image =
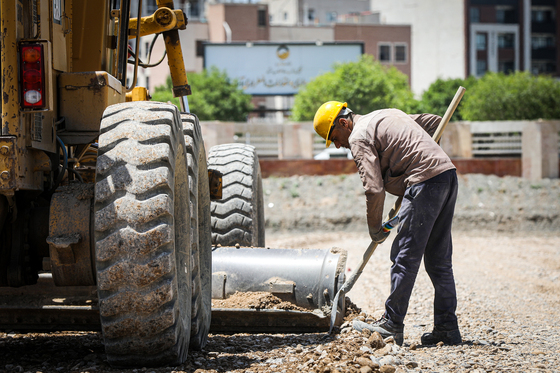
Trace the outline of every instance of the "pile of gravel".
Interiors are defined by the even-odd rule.
[[[499,177],[492,175],[468,174],[459,176],[459,193],[455,212],[454,230],[495,230],[507,232],[524,231],[547,231],[551,232],[560,230],[560,179],[543,179],[536,182],[517,177]],[[266,225],[267,231],[298,230],[302,231],[317,230],[366,230],[365,197],[361,181],[357,174],[329,176],[296,176],[284,178],[269,177],[263,180]],[[395,201],[395,197],[387,194],[385,208],[386,213]]]

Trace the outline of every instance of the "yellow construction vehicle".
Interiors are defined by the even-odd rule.
[[[200,349],[205,345],[210,328],[225,330],[267,331],[276,324],[282,331],[303,331],[329,328],[327,317],[307,316],[261,312],[248,318],[246,311],[211,310],[211,297],[224,298],[236,291],[268,290],[312,310],[329,308],[334,295],[344,280],[345,255],[337,250],[278,252],[248,247],[264,247],[264,219],[260,168],[254,147],[238,144],[219,145],[210,149],[207,157],[197,116],[189,113],[186,96],[190,94],[178,32],[186,28],[187,20],[183,12],[173,8],[173,0],[157,0],[158,9],[149,17],[142,17],[142,0],[137,9],[131,9],[131,0],[1,0],[1,24],[2,116],[0,148],[0,328],[6,330],[102,330],[109,363],[120,366],[178,365],[186,359],[189,348]],[[175,97],[181,97],[182,110],[171,104],[151,102],[146,88],[135,86],[140,57],[128,48],[130,38],[138,48],[140,35],[163,35]],[[131,84],[127,87],[127,63],[134,66]]]

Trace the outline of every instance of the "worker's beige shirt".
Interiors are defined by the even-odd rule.
[[[377,231],[381,228],[385,191],[398,196],[403,196],[407,187],[429,179],[455,167],[447,155],[431,137],[442,118],[431,114],[409,115],[397,109],[383,109],[364,115],[356,115],[352,132],[349,138],[350,148],[356,164],[365,189],[367,208],[367,221],[370,229]]]

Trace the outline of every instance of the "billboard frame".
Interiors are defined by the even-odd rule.
[[[356,46],[360,47],[360,55],[364,55],[365,47],[363,41],[356,40],[358,41],[352,41],[314,42],[298,42],[266,41],[254,41],[222,43],[215,43],[206,41],[202,43],[203,47],[203,68],[206,69],[210,66],[207,66],[206,49],[207,46],[233,46],[237,47],[242,46],[280,46],[284,45],[288,46],[330,46],[343,45]],[[253,96],[291,96],[296,95],[293,93],[280,93],[276,94],[260,93],[247,93]]]

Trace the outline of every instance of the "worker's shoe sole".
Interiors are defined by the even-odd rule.
[[[434,328],[433,332],[425,333],[421,336],[421,341],[422,345],[434,345],[441,342],[448,345],[457,345],[462,343],[462,338],[459,329],[456,329],[448,331],[444,331],[438,330]]]
[[[402,346],[404,340],[403,331],[403,327],[396,327],[388,320],[383,318],[371,324],[356,320],[353,321],[353,329],[362,332],[365,328],[373,332],[378,332],[383,338],[392,337],[397,345]]]

